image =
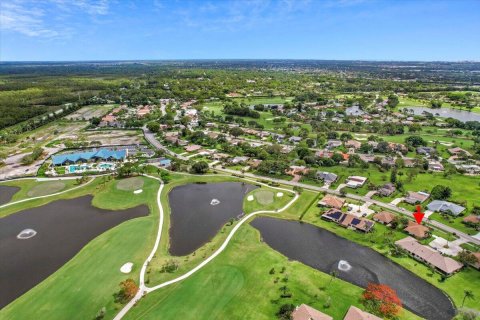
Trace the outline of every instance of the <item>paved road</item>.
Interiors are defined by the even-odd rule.
[[[238,174],[247,177],[266,180],[276,182],[281,184],[295,186],[319,192],[327,193],[339,196],[341,195],[339,191],[310,185],[299,182],[294,182],[256,175],[249,173],[242,173],[239,171],[228,169],[221,169],[216,166],[216,170],[234,174]],[[398,207],[390,203],[386,203],[363,196],[352,194],[346,194],[344,197],[365,202],[369,202],[378,206],[407,216],[413,219],[413,213],[403,208]],[[455,233],[459,237],[466,241],[480,245],[480,240],[475,238],[456,229],[433,220],[428,220],[429,224],[437,228],[450,233]]]
[[[145,139],[153,146],[158,150],[162,150],[167,154],[173,157],[183,160],[188,160],[188,158],[180,155],[170,150],[166,147],[161,144],[157,139],[155,136],[156,135],[147,129],[149,128],[144,127],[142,128],[144,135]]]
[[[335,190],[328,189],[324,187],[319,187],[301,183],[302,182],[294,182],[256,175],[249,173],[243,173],[239,171],[228,169],[220,169],[217,165],[216,170],[226,172],[232,174],[237,174],[252,178],[266,180],[276,182],[281,184],[295,186],[307,189],[341,196],[339,189]],[[407,216],[413,219],[413,213],[403,208],[398,207],[395,205],[390,203],[386,203],[363,196],[352,194],[346,194],[345,197],[359,201],[370,202],[378,206]],[[466,241],[480,245],[480,239],[475,238],[456,229],[433,220],[427,220],[430,225],[444,231],[455,234]],[[153,133],[150,133],[147,128],[143,128],[144,130],[145,137],[156,149],[166,150],[169,155],[185,160],[186,158],[175,153],[169,150],[160,143],[156,138]]]

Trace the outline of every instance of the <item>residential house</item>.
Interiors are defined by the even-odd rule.
[[[476,252],[472,253],[476,259],[476,261],[472,266],[478,270],[480,270],[480,252]]]
[[[436,154],[436,149],[432,147],[417,147],[416,149],[416,153],[422,155],[430,156],[431,155]]]
[[[404,228],[404,231],[418,239],[422,239],[426,238],[430,236],[430,230],[429,228],[425,226],[412,221],[408,221],[408,226]]]
[[[330,151],[326,150],[320,150],[315,153],[316,158],[317,157],[322,158],[330,158],[332,157],[334,153]]]
[[[400,248],[408,252],[412,257],[433,267],[442,273],[448,276],[460,270],[465,265],[451,258],[443,256],[443,255],[431,247],[420,244],[417,240],[411,237],[407,237],[397,241],[394,243]]]
[[[367,178],[366,177],[356,176],[349,176],[346,181],[346,185],[349,187],[354,188],[362,187],[364,185],[367,180]]]
[[[457,216],[465,210],[465,207],[447,201],[439,200],[434,200],[427,206],[428,210],[430,210],[436,212],[447,213],[452,215]]]
[[[185,147],[185,151],[188,152],[194,152],[199,150],[203,147],[199,145],[189,145]]]
[[[328,172],[317,171],[316,174],[316,178],[323,181],[323,182],[327,184],[331,184],[335,182],[336,181],[338,177],[336,174]]]
[[[389,225],[395,219],[395,215],[393,213],[385,211],[380,211],[382,212],[377,213],[373,216],[373,220],[377,222],[381,223],[385,225]]]
[[[374,226],[374,222],[368,219],[360,218],[333,208],[322,214],[322,218],[326,220],[333,221],[342,226],[346,228],[349,228],[364,232],[370,232]]]
[[[327,147],[325,148],[329,149],[332,149],[342,146],[342,142],[341,140],[331,139],[327,141]]]
[[[456,165],[456,168],[466,173],[471,174],[479,174],[480,172],[480,166],[474,164],[470,165],[466,164],[459,164],[461,165]]]
[[[341,209],[343,206],[345,202],[345,200],[338,197],[327,194],[318,202],[318,206],[326,207],[330,208]]]
[[[215,152],[212,156],[212,159],[218,161],[227,159],[231,156],[229,154],[223,153],[219,153]]]
[[[436,161],[430,161],[428,164],[428,166],[429,170],[436,171],[444,171],[444,167],[440,162]]]
[[[394,193],[396,190],[396,188],[394,184],[392,183],[388,183],[382,186],[378,189],[377,193],[382,196],[387,197]]]
[[[297,136],[293,136],[288,139],[290,143],[297,144],[302,141],[302,138]]]
[[[148,105],[144,105],[146,106],[138,106],[136,112],[137,117],[141,118],[145,116],[151,112],[152,107]]]
[[[247,162],[247,163],[250,167],[251,168],[255,169],[259,167],[258,166],[262,163],[262,160],[258,159],[252,159]]]
[[[453,155],[459,156],[464,155],[468,157],[471,157],[471,153],[461,148],[457,147],[453,148],[448,149],[448,152]]]
[[[350,306],[343,320],[382,320],[382,318],[380,318],[374,315],[364,311],[354,306]]]
[[[233,164],[237,164],[246,163],[249,159],[249,157],[243,156],[237,156],[232,159],[229,161]]]
[[[301,304],[301,305],[296,307],[294,311],[292,312],[291,317],[292,320],[333,320],[333,318],[309,306],[305,304]]]
[[[410,204],[420,204],[422,203],[430,197],[430,194],[429,194],[425,192],[420,192],[422,191],[416,192],[408,191],[404,201]]]
[[[291,166],[287,169],[286,170],[286,174],[294,176],[295,175],[303,175],[308,173],[310,169],[304,166]]]
[[[411,168],[415,167],[416,163],[417,163],[417,159],[411,158],[403,158],[404,166],[408,168]]]
[[[465,224],[470,226],[479,227],[480,225],[480,216],[478,215],[473,215],[473,214],[465,217],[462,221]]]
[[[361,146],[361,142],[360,142],[356,140],[349,140],[345,142],[345,145],[348,149],[349,148],[359,149]]]

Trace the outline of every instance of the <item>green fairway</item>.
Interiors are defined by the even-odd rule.
[[[273,319],[280,306],[285,303],[301,304],[306,303],[338,319],[342,319],[350,305],[362,307],[359,301],[362,289],[338,279],[330,281],[331,277],[295,261],[289,260],[260,241],[258,231],[247,225],[241,227],[225,251],[208,265],[188,279],[150,294],[128,313],[125,319],[236,319]],[[281,288],[284,284],[288,287],[288,291],[292,293],[292,298],[280,298]],[[401,319],[417,319],[419,318],[404,310]],[[328,299],[332,302],[329,308],[323,307]],[[275,274],[269,273],[272,268]],[[284,266],[285,272],[281,272]]]
[[[0,311],[0,319],[35,319],[42,315],[48,315],[48,319],[93,319],[98,311],[105,306],[107,311],[107,318],[112,318],[121,306],[114,302],[113,294],[119,290],[118,283],[130,277],[137,281],[140,267],[151,248],[155,236],[158,217],[158,210],[155,203],[155,196],[159,185],[157,181],[146,178],[141,178],[145,184],[144,191],[139,198],[127,198],[124,193],[132,192],[118,191],[115,186],[116,181],[110,181],[89,189],[95,195],[93,203],[104,208],[113,209],[132,207],[145,203],[150,207],[150,215],[125,222],[99,236],[88,244],[72,259],[47,279]],[[118,270],[125,262],[134,262],[133,273],[126,275]]]
[[[77,181],[74,179],[63,180],[53,181],[47,181],[39,182],[33,178],[32,179],[16,180],[1,183],[2,185],[15,186],[21,189],[12,197],[11,202],[12,202],[32,197],[42,196],[55,193],[66,190],[70,188],[78,186]]]

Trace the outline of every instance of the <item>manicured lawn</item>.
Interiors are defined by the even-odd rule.
[[[125,319],[236,319],[273,319],[280,306],[285,303],[301,304],[306,303],[338,319],[342,319],[350,305],[362,306],[359,301],[362,289],[336,278],[329,286],[331,277],[295,261],[289,260],[260,241],[258,231],[247,225],[241,227],[225,251],[203,269],[184,281],[149,294],[127,315]],[[280,298],[281,288],[284,284],[292,294],[292,298]],[[404,310],[401,319],[417,319],[419,318]],[[331,305],[328,309],[323,306],[330,297]],[[288,281],[281,280],[288,274]],[[275,274],[269,274],[273,267]],[[285,272],[279,273],[284,266]]]
[[[158,182],[151,179],[143,178],[145,182],[144,192],[136,198],[125,196],[124,192],[116,189],[116,181],[112,181],[92,187],[88,186],[95,195],[93,203],[102,207],[112,209],[131,207],[143,203],[148,204],[151,212],[149,216],[127,221],[101,235],[89,243],[71,260],[47,279],[5,308],[0,311],[0,319],[29,319],[42,318],[42,315],[48,315],[48,319],[93,319],[102,306],[106,308],[106,318],[111,319],[118,311],[121,306],[114,302],[113,294],[119,290],[118,283],[130,277],[137,281],[140,267],[151,248],[155,236],[158,217],[158,211],[155,204],[155,196],[159,186]],[[134,262],[133,273],[126,275],[118,270],[125,262]]]
[[[438,213],[434,213],[428,218],[432,220],[438,221],[446,225],[448,225],[467,234],[474,235],[478,233],[478,231],[473,228],[466,225],[462,223],[462,221],[464,217],[453,217],[444,218],[443,216]]]
[[[293,193],[262,186],[262,187],[254,190],[249,193],[245,196],[244,203],[244,212],[249,213],[260,210],[272,210],[279,209],[285,206],[288,202],[292,200],[294,195]],[[247,199],[251,194],[255,199],[249,202]],[[280,197],[277,196],[278,191],[284,194]]]
[[[452,195],[448,200],[462,204],[464,200],[468,209],[472,209],[474,205],[480,206],[480,182],[477,176],[453,175],[445,177],[442,173],[428,173],[426,174],[419,174],[410,182],[403,178],[401,179],[404,184],[404,188],[407,190],[416,191],[424,190],[431,191],[435,185],[440,185],[449,186],[452,190]]]
[[[36,179],[26,179],[24,180],[17,180],[1,183],[4,185],[20,187],[20,190],[12,196],[11,202],[21,200],[27,198],[41,196],[56,193],[78,185],[75,179],[67,180],[55,181],[51,181],[37,182]]]
[[[453,300],[457,307],[461,305],[463,297],[464,290],[472,290],[476,296],[480,296],[480,289],[478,286],[480,275],[479,271],[469,268],[465,269],[442,282],[440,274],[434,273],[425,265],[407,256],[400,257],[396,257],[390,254],[388,243],[396,241],[408,235],[398,230],[392,230],[379,223],[375,224],[374,232],[365,234],[344,228],[333,223],[320,219],[320,209],[311,205],[303,219],[303,220],[333,232],[343,237],[369,247],[381,253],[429,282],[447,293]],[[465,301],[465,307],[475,308],[479,306],[475,300]]]
[[[95,180],[87,185],[63,194],[54,196],[27,201],[9,206],[0,210],[0,217],[3,217],[15,212],[29,208],[43,205],[59,199],[72,199],[84,195],[93,193],[102,181],[102,178],[96,178]],[[15,201],[30,198],[28,195],[29,190],[37,186],[48,182],[37,182],[33,179],[26,180],[20,180],[6,183],[6,184],[19,186],[21,189],[13,197],[12,201]],[[72,188],[78,186],[76,180],[68,180],[64,182]]]

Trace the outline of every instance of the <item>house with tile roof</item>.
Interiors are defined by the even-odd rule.
[[[407,227],[403,229],[409,234],[415,237],[415,238],[422,239],[426,238],[430,236],[430,230],[429,228],[425,226],[412,221],[409,221]]]
[[[333,320],[333,318],[332,317],[321,312],[305,304],[301,304],[301,305],[296,307],[294,311],[292,312],[291,317],[292,320]]]
[[[360,309],[354,306],[350,306],[344,318],[344,320],[382,320],[382,319],[374,315]]]
[[[400,248],[408,252],[415,259],[425,263],[432,266],[437,270],[446,275],[451,275],[456,272],[463,268],[463,264],[451,258],[443,256],[443,255],[431,247],[420,244],[417,240],[411,237],[407,237],[397,241],[394,243]]]
[[[377,222],[381,223],[385,225],[389,225],[395,219],[395,215],[393,213],[385,211],[380,211],[382,212],[377,213],[373,216],[373,220]]]
[[[338,197],[327,194],[318,202],[318,206],[321,206],[331,208],[341,209],[343,206],[345,202],[345,200]]]

